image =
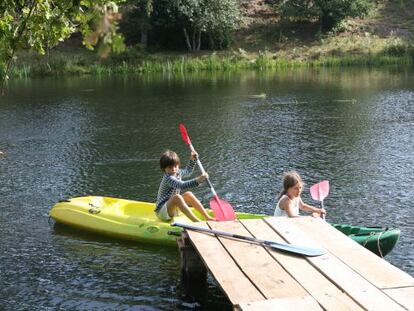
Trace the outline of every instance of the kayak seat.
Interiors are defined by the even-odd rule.
[[[127,204],[123,204],[120,208],[120,213],[123,214],[128,217],[129,216],[133,217],[148,218],[148,217],[153,218],[155,214],[154,210],[155,208],[155,204],[148,203],[144,203],[150,208],[143,208],[142,204],[145,204],[143,203],[139,204],[133,203],[125,203]]]

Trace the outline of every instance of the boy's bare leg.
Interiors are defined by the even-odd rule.
[[[184,214],[186,216],[191,220],[194,222],[198,222],[201,221],[191,210],[186,203],[182,195],[177,194],[173,196],[172,196],[167,203],[167,207],[168,213],[171,217],[173,217],[175,213],[175,208],[179,208]]]
[[[210,216],[205,209],[201,203],[195,196],[192,192],[188,191],[183,194],[184,201],[188,204],[195,208],[198,211],[204,216],[206,220],[216,220],[215,218]]]

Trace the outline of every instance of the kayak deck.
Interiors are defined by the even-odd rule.
[[[89,197],[79,197],[62,201],[53,206],[49,214],[55,221],[59,223],[104,235],[117,238],[155,244],[176,246],[176,236],[182,232],[181,228],[171,226],[171,221],[162,221],[156,216],[154,203],[136,201],[107,197],[87,196]],[[265,215],[258,215],[241,213],[237,213],[238,219],[253,218],[263,218]],[[182,223],[191,223],[193,222],[180,212],[180,215],[174,217],[174,220]],[[197,211],[193,210],[196,215],[202,219],[202,217]]]

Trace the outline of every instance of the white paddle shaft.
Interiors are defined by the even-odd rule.
[[[215,191],[213,186],[208,177],[206,180],[206,181],[213,195],[213,196],[217,196],[217,195],[216,191]],[[196,161],[199,168],[202,174],[204,174],[206,173],[202,164],[197,155],[197,159]],[[190,142],[189,146],[191,151],[195,153],[197,153],[196,152],[192,144]]]

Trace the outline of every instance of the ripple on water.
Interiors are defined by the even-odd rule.
[[[100,79],[82,78],[58,80],[42,79],[9,86],[10,94],[3,97],[0,107],[0,148],[7,155],[0,158],[0,240],[0,299],[9,310],[186,310],[199,307],[184,298],[180,287],[179,258],[176,250],[115,241],[77,232],[64,232],[49,225],[47,215],[51,206],[61,199],[87,194],[106,195],[154,202],[161,176],[158,164],[159,154],[167,148],[176,150],[185,164],[190,150],[181,140],[177,124],[184,123],[220,197],[227,200],[240,211],[273,214],[276,197],[280,191],[283,172],[294,169],[299,171],[306,183],[303,198],[310,203],[309,186],[326,178],[330,181],[330,193],[325,202],[329,221],[363,225],[398,227],[402,232],[399,244],[386,259],[413,275],[412,235],[414,214],[412,206],[414,175],[414,159],[412,139],[414,128],[414,91],[410,74],[371,70],[341,70],[340,74],[323,70],[310,72],[232,74],[204,79],[169,76],[164,79]],[[203,307],[207,310],[228,310],[232,308],[209,276],[209,294]],[[193,190],[207,205],[211,195],[206,186]],[[266,93],[266,99],[249,98],[244,95]],[[87,88],[94,92],[80,92]]]

